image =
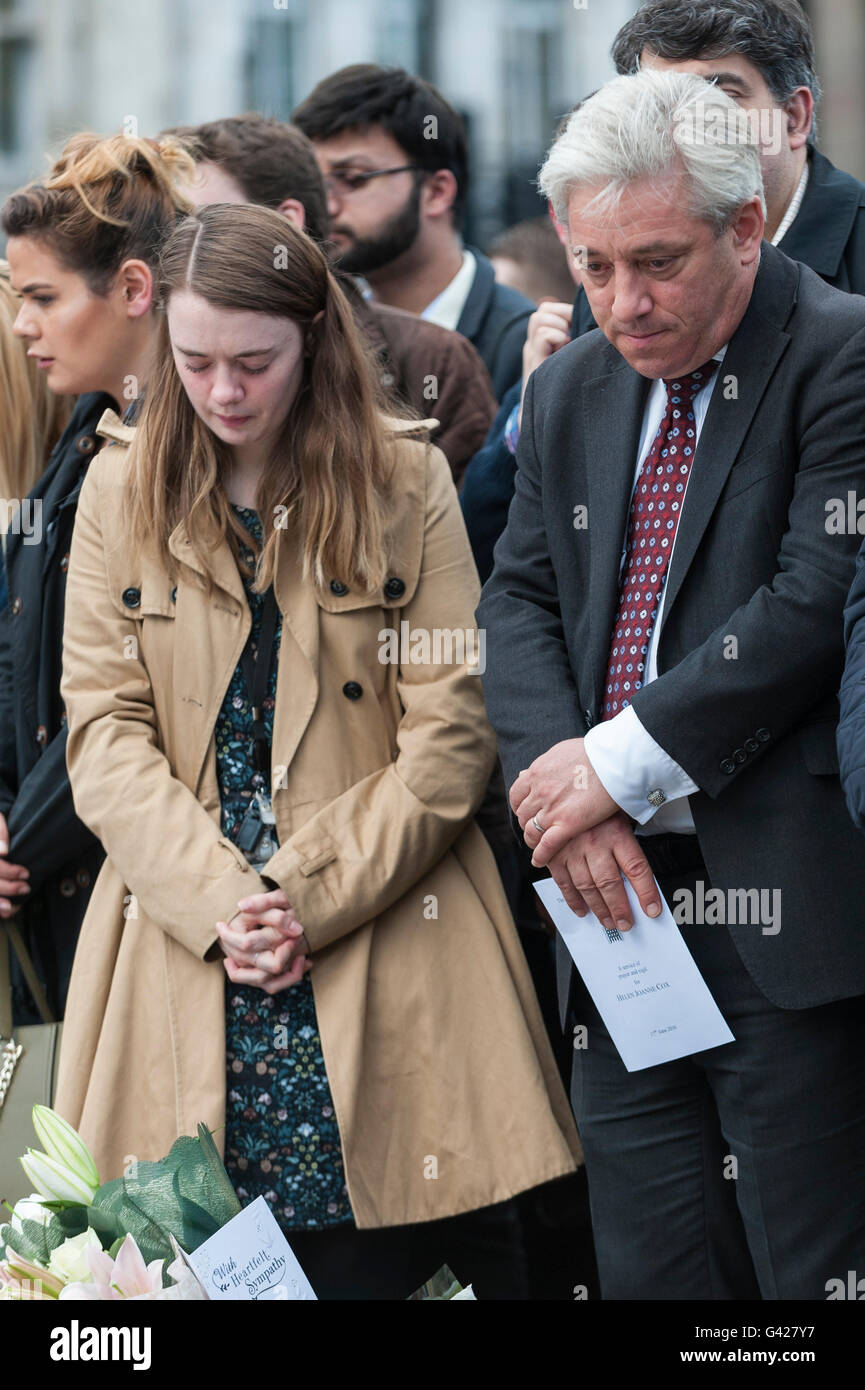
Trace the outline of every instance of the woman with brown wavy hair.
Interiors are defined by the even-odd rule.
[[[0,438],[0,503],[14,504],[26,498],[44,470],[48,458],[67,423],[71,412],[70,398],[52,393],[34,362],[28,359],[21,341],[14,334],[13,327],[22,303],[10,286],[8,261],[0,260]],[[0,523],[4,531],[10,515],[9,506],[3,506]]]
[[[201,1120],[217,1132],[240,1199],[268,1201],[322,1297],[405,1297],[445,1259],[458,1262],[442,1219],[497,1202],[574,1168],[579,1144],[494,862],[474,819],[496,753],[482,698],[473,610],[480,590],[448,465],[421,423],[385,417],[351,311],[318,246],[270,209],[213,204],[179,226],[162,252],[162,348],[135,437],[103,450],[83,485],[70,562],[63,686],[69,721],[68,761],[77,810],[108,851],[82,932],[71,985],[57,1106],[89,1142],[104,1178],[119,1173],[130,1157],[157,1158]]]
[[[156,340],[157,319],[153,306],[153,275],[162,241],[189,206],[178,185],[194,166],[178,142],[78,134],[70,140],[43,180],[9,196],[0,215],[7,245],[18,352],[37,378],[42,401],[78,398],[73,414],[48,461],[26,466],[16,444],[15,459],[23,474],[35,465],[41,477],[31,479],[28,506],[31,535],[11,527],[5,552],[10,602],[0,624],[0,810],[0,916],[19,919],[54,1016],[62,1017],[77,935],[103,854],[97,840],[75,815],[66,768],[66,721],[59,688],[66,571],[79,488],[101,440],[95,427],[106,408],[125,409],[144,390]],[[24,980],[16,977],[14,991],[16,1023],[35,1022],[39,1018]],[[26,437],[37,411],[3,422],[0,455],[21,432]]]

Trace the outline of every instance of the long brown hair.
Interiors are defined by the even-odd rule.
[[[21,303],[10,286],[8,262],[0,261],[0,439],[0,499],[9,502],[25,498],[41,476],[51,450],[68,422],[72,404],[69,397],[56,395],[48,389],[44,376],[26,355],[26,344],[13,335],[13,325]],[[10,520],[8,507],[0,508],[0,530]]]
[[[165,311],[175,290],[190,290],[218,308],[284,316],[301,326],[305,343],[302,380],[259,488],[258,511],[266,522],[255,582],[260,590],[272,583],[281,531],[296,526],[304,577],[320,585],[334,578],[371,593],[384,583],[391,447],[381,419],[382,397],[371,362],[347,302],[316,243],[277,212],[256,206],[213,204],[180,223],[162,250],[159,278],[160,305]],[[226,538],[236,557],[238,541],[251,539],[230,507],[224,485],[232,454],[195,413],[172,358],[166,314],[161,325],[159,361],[147,390],[142,416],[131,451],[132,473],[127,499],[130,534],[135,544],[155,544],[169,565],[168,539],[182,520],[199,565],[210,576],[209,554]]]

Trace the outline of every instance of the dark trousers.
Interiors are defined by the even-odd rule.
[[[752,982],[724,925],[682,925],[683,937],[736,1039],[733,1043],[638,1072],[627,1073],[576,971],[571,1000],[575,1023],[587,1025],[587,1047],[574,1052],[571,1097],[586,1156],[591,1210],[602,1293],[604,1299],[766,1299],[825,1300],[827,1280],[865,1274],[865,1002],[862,996],[808,1009],[787,1011],[770,1003]],[[689,850],[668,836],[648,856],[668,904],[677,888],[710,883],[693,841]],[[819,903],[815,903],[814,950],[819,950]]]
[[[471,1284],[478,1300],[528,1298],[528,1287],[517,1207],[512,1200],[460,1215],[430,1222],[360,1231],[351,1223],[315,1231],[285,1231],[285,1235],[320,1300],[405,1300],[446,1263],[463,1286]]]

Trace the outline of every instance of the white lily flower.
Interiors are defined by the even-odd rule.
[[[29,1148],[27,1155],[21,1157],[20,1162],[30,1182],[43,1198],[49,1200],[60,1200],[84,1205],[88,1205],[94,1197],[97,1187],[82,1180],[79,1175],[45,1154]]]
[[[100,1183],[98,1171],[92,1156],[76,1130],[51,1108],[36,1103],[32,1113],[33,1125],[47,1155],[79,1177],[86,1186],[97,1189]]]

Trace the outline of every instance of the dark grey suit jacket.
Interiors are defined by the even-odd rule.
[[[469,247],[477,262],[476,274],[455,329],[472,342],[489,371],[496,400],[500,401],[505,392],[522,376],[522,351],[527,333],[528,319],[537,306],[521,293],[496,281],[492,263],[476,247]]]
[[[816,274],[765,243],[751,301],[729,345],[700,436],[670,568],[657,655],[659,678],[636,693],[633,704],[645,728],[701,788],[690,798],[694,821],[713,887],[781,889],[781,930],[765,936],[758,924],[728,927],[747,969],[766,997],[784,1008],[806,1007],[865,992],[865,856],[841,794],[835,738],[843,647],[842,613],[860,537],[827,532],[827,502],[865,486],[865,298],[830,289]],[[515,494],[477,614],[486,635],[485,694],[508,786],[535,757],[560,740],[582,736],[599,717],[631,490],[649,381],[635,372],[597,329],[557,352],[529,378],[523,414]],[[574,528],[574,507],[588,507],[588,526]]]

